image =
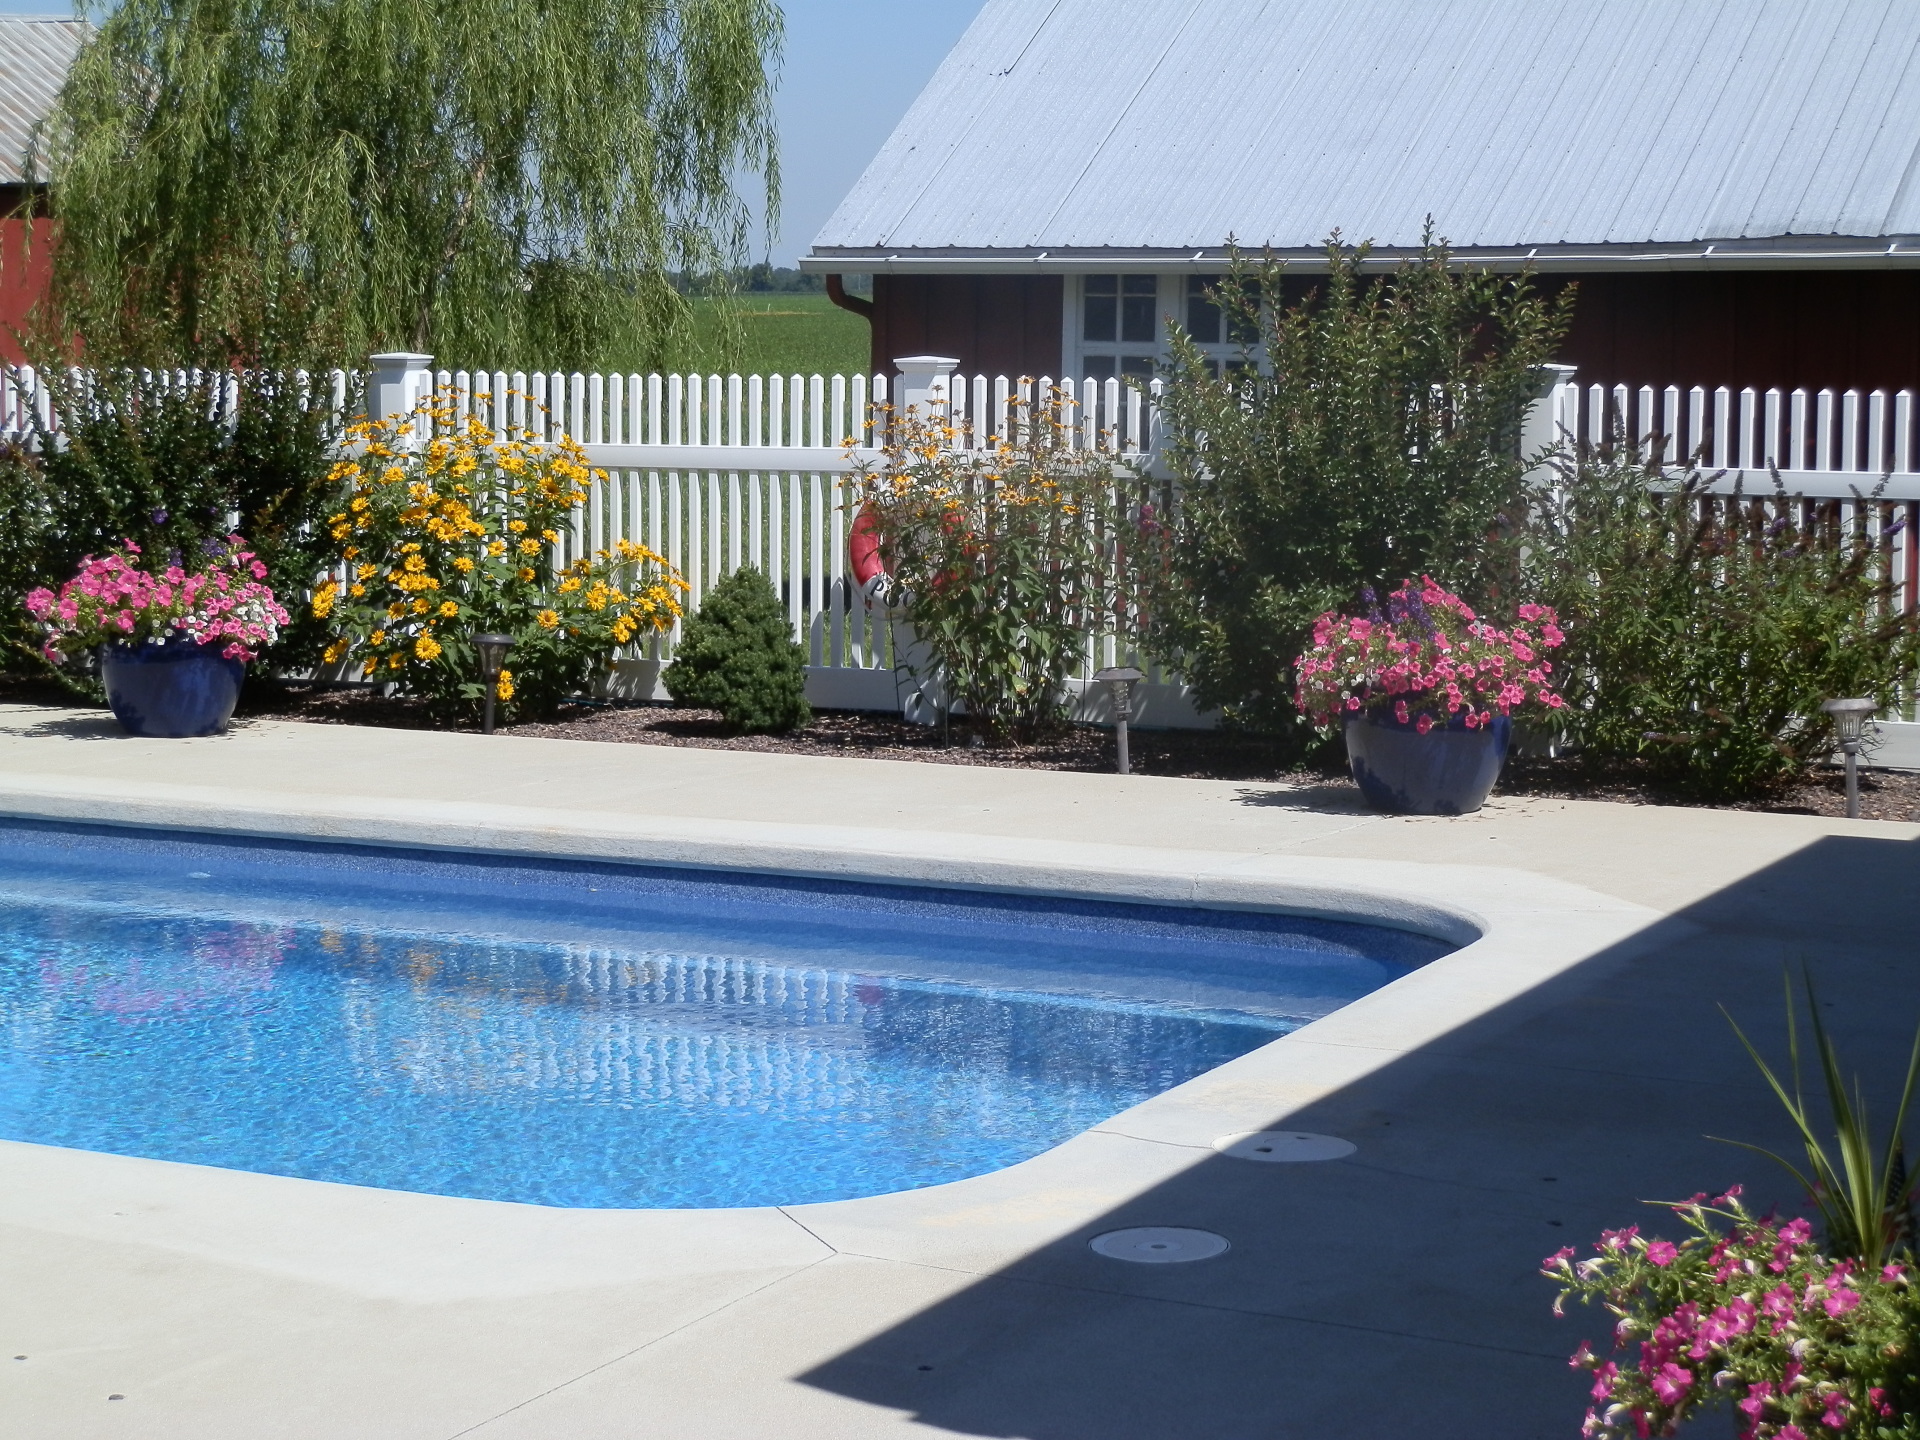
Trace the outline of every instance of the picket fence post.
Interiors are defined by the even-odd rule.
[[[1533,398],[1525,411],[1520,428],[1520,455],[1523,461],[1534,461],[1562,443],[1564,431],[1572,417],[1562,415],[1564,392],[1574,387],[1578,367],[1550,362],[1536,371],[1536,386]],[[1533,464],[1526,475],[1527,482],[1538,485],[1551,483],[1554,477],[1552,464]]]
[[[927,355],[895,358],[894,364],[900,373],[899,392],[896,401],[898,412],[903,414],[910,409],[916,409],[923,421],[941,414],[948,400],[949,379],[960,363],[957,358]]]
[[[432,355],[409,352],[390,352],[369,356],[373,374],[368,400],[368,418],[376,422],[384,421],[393,416],[410,414],[423,396],[430,395],[433,387]],[[402,436],[402,448],[412,448],[412,440]]]

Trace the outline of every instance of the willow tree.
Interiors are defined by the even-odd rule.
[[[77,56],[55,113],[34,144],[60,225],[53,293],[62,323],[94,344],[204,352],[210,338],[243,339],[251,326],[292,323],[342,353],[403,346],[469,360],[541,356],[547,364],[588,363],[612,344],[656,356],[687,316],[673,274],[719,270],[745,258],[752,218],[734,183],[744,174],[765,185],[767,214],[777,214],[778,162],[770,99],[783,25],[775,0],[283,0],[122,0],[99,11],[96,36]]]

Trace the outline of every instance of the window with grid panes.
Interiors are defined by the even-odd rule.
[[[1242,319],[1228,317],[1218,302],[1219,287],[1227,282],[1223,276],[1192,275],[1186,277],[1184,327],[1192,341],[1212,360],[1217,374],[1223,368],[1228,371],[1245,368],[1247,363],[1240,352],[1244,343],[1258,341],[1257,329]]]
[[[1101,379],[1122,376],[1152,377],[1161,350],[1159,276],[1150,275],[1091,275],[1082,277],[1079,325],[1080,359],[1077,376]]]
[[[1078,343],[1077,363],[1067,366],[1076,378],[1151,377],[1168,357],[1165,319],[1176,319],[1217,367],[1240,368],[1240,327],[1227,321],[1212,297],[1224,276],[1138,275],[1089,275],[1080,278],[1077,315],[1070,317],[1070,332]]]

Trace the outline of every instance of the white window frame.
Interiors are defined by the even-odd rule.
[[[1085,340],[1085,303],[1092,275],[1067,275],[1064,289],[1062,353],[1066,376],[1076,380],[1089,377],[1091,361],[1096,357],[1115,360],[1114,374],[1120,373],[1119,362],[1132,358],[1150,359],[1157,373],[1172,358],[1168,336],[1170,318],[1185,324],[1190,275],[1186,272],[1156,272],[1155,279],[1156,334],[1153,343]],[[1220,364],[1240,361],[1242,347],[1226,340],[1224,324],[1220,342],[1199,344],[1200,350]],[[1126,276],[1140,276],[1149,272],[1117,270],[1105,273],[1120,277],[1122,293]],[[1211,275],[1204,278],[1214,282],[1223,277]]]

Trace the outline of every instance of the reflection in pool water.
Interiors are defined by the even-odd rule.
[[[602,867],[566,867],[0,825],[0,1137],[398,1189],[568,1206],[730,1206],[799,1203],[907,1189],[980,1174],[1026,1158],[1375,988],[1448,947],[1399,932],[1287,919]]]

